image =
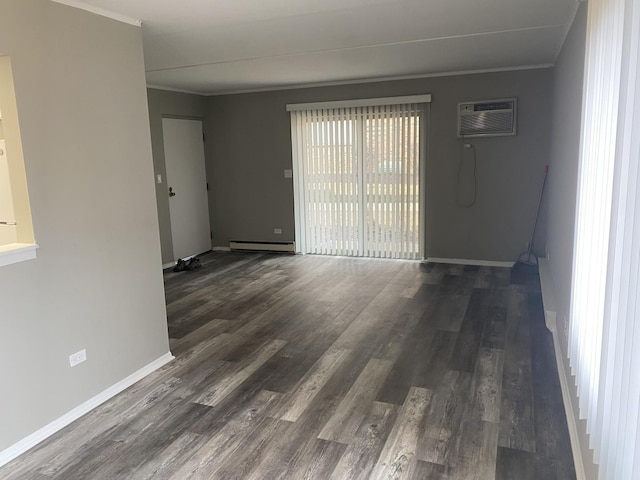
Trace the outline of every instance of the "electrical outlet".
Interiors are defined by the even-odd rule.
[[[274,234],[278,234],[278,235],[282,234],[282,229],[280,228],[274,228]]]
[[[87,360],[86,353],[86,349],[83,349],[80,351],[70,355],[69,358],[69,362],[71,367],[73,367]]]
[[[293,174],[291,169],[288,169],[284,170],[284,178],[288,179],[289,178],[293,178]]]
[[[566,317],[567,316],[563,316],[564,329],[564,333],[565,339],[568,339],[568,333],[569,323]]]

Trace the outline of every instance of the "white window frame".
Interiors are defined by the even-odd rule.
[[[432,94],[421,94],[419,95],[358,99],[335,101],[289,104],[285,105],[288,112],[366,107],[408,104],[430,104],[432,100]],[[419,139],[420,143],[419,160],[419,206],[420,210],[419,225],[419,260],[424,260],[426,256],[426,178],[428,149],[427,138],[428,125],[430,118],[429,109],[425,108],[420,124]],[[294,204],[296,209],[301,205],[305,205],[304,188],[300,183],[302,176],[296,174],[295,158],[300,154],[301,145],[296,144],[297,136],[295,132],[295,126],[292,121],[291,129],[293,166]],[[301,253],[301,244],[300,239],[304,238],[299,214],[296,210],[295,218],[295,246],[296,252]]]

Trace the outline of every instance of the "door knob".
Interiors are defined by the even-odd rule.
[[[173,197],[177,194],[175,192],[174,193],[172,187],[169,187],[169,197]]]

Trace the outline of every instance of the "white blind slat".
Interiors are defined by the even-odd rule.
[[[296,206],[296,232],[299,250],[304,253],[311,253],[416,259],[420,257],[422,248],[417,231],[420,159],[417,151],[419,140],[416,135],[420,112],[416,105],[384,105],[376,106],[292,111],[292,153],[294,157],[294,186],[296,202],[307,202]]]
[[[583,118],[581,139],[569,337],[569,354],[572,371],[576,376],[580,416],[586,419],[595,461],[600,464],[599,475],[600,479],[623,479],[640,478],[640,326],[640,170],[640,140],[637,133],[640,129],[640,0],[591,0],[589,4],[583,102]]]

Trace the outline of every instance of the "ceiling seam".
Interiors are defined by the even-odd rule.
[[[484,69],[460,71],[396,76],[369,78],[364,78],[349,80],[318,82],[312,83],[283,85],[268,87],[240,89],[223,91],[205,91],[181,89],[153,84],[147,84],[147,88],[204,96],[208,97],[276,91],[291,90],[361,84],[409,80],[415,80],[425,78],[432,78],[452,76],[520,71],[551,68],[555,65],[551,63],[524,65],[512,67],[501,67]]]
[[[566,24],[557,24],[537,27],[530,27],[472,34],[438,37],[427,39],[423,39],[373,44],[349,47],[314,50],[303,52],[299,52],[269,55],[242,58],[183,65],[179,66],[148,69],[145,72],[150,73],[206,66],[248,62],[265,59],[283,58],[308,55],[324,53],[329,53],[365,49],[379,47],[423,43],[460,38],[477,37],[493,35],[504,33],[510,33],[562,27],[566,29]]]

